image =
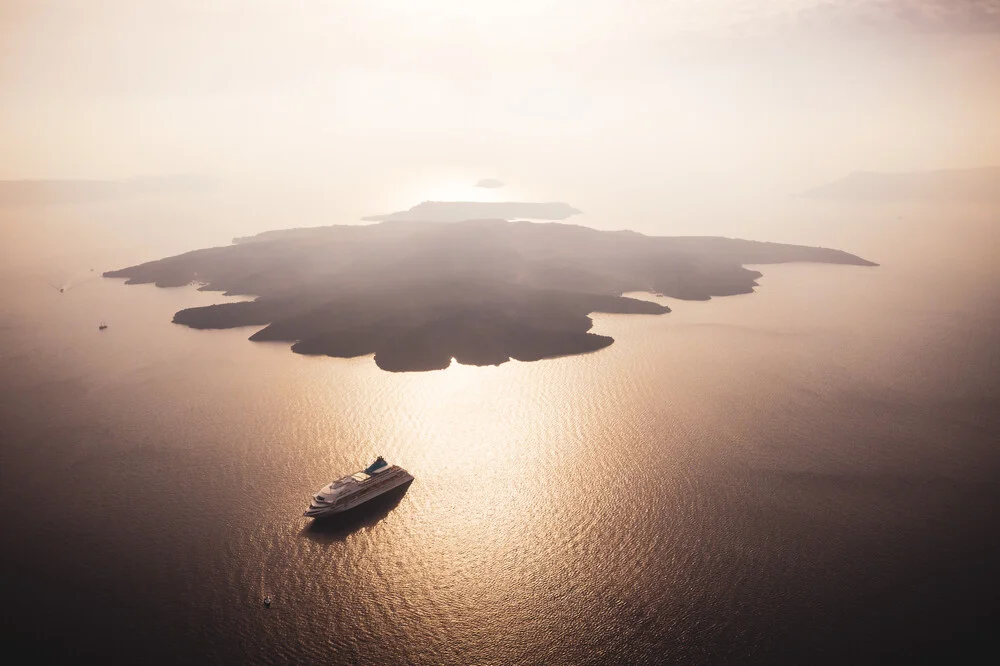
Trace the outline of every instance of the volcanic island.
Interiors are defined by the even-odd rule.
[[[230,246],[208,248],[105,273],[105,278],[127,278],[127,284],[154,284],[160,288],[199,284],[201,290],[255,297],[251,300],[184,309],[175,314],[173,322],[200,330],[258,326],[250,341],[287,341],[295,353],[347,358],[374,354],[374,362],[383,370],[399,372],[444,369],[454,360],[466,365],[497,365],[512,359],[530,361],[597,351],[614,343],[613,338],[591,332],[591,313],[660,315],[671,311],[664,304],[622,296],[629,292],[647,292],[687,300],[751,293],[762,274],[743,265],[806,262],[868,266],[877,264],[840,250],[717,237],[655,237],[628,231],[604,231],[566,223],[474,219],[452,222],[391,219],[369,225],[341,225],[273,231],[234,240]]]

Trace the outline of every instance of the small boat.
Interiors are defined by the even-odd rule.
[[[263,600],[264,606],[269,608],[271,605],[272,601],[270,596],[265,596]]]
[[[108,328],[108,326],[105,322],[101,322],[99,325],[99,330],[103,330],[102,331]]]

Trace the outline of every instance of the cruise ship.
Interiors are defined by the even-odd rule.
[[[380,455],[372,465],[363,470],[336,480],[321,489],[312,499],[303,516],[315,518],[336,515],[357,507],[415,479],[407,471],[395,465],[390,465]]]

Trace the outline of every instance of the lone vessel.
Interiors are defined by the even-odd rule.
[[[99,330],[104,330],[108,328],[108,325],[104,322],[102,321],[99,325]]]
[[[320,490],[312,499],[308,509],[304,512],[305,517],[319,518],[342,513],[368,502],[392,490],[412,481],[414,477],[401,467],[388,464],[380,455],[374,463],[365,469],[332,482]]]

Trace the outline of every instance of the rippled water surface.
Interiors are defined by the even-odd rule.
[[[5,269],[0,320],[0,496],[3,508],[4,630],[15,644],[48,652],[134,661],[494,664],[823,661],[939,648],[956,651],[985,627],[996,513],[1000,430],[1000,291],[994,267],[997,233],[988,218],[957,235],[944,222],[894,237],[856,225],[847,232],[792,228],[780,239],[834,245],[882,263],[879,268],[803,265],[766,266],[757,294],[697,302],[664,301],[675,311],[661,317],[594,315],[595,331],[617,340],[599,353],[534,363],[404,374],[382,373],[368,357],[349,360],[297,357],[284,345],[247,343],[253,329],[207,332],[171,325],[173,311],[225,298],[188,288],[164,290],[84,276],[62,295],[44,281],[46,263],[14,262]],[[300,516],[311,493],[338,475],[360,469],[380,453],[416,477],[406,493],[351,521],[318,527]]]

